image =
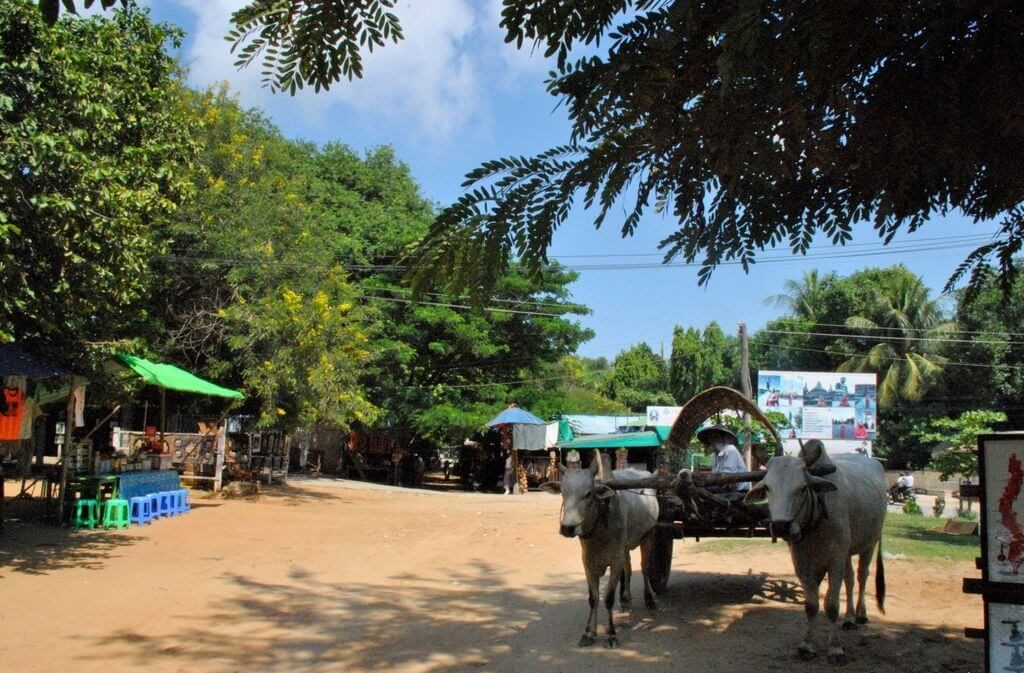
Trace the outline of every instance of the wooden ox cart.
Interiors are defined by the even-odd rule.
[[[736,483],[758,481],[764,476],[762,471],[728,474],[681,470],[677,475],[659,474],[640,480],[611,479],[606,485],[616,489],[654,488],[658,490],[660,513],[658,526],[655,530],[654,558],[649,567],[649,576],[654,592],[662,593],[666,588],[670,573],[674,540],[689,537],[698,540],[703,537],[770,537],[767,505],[744,505],[741,493],[715,493],[708,489]],[[666,444],[669,450],[685,451],[695,433],[708,418],[721,411],[734,410],[747,413],[766,429],[775,442],[774,455],[782,455],[782,442],[772,424],[756,406],[738,391],[727,387],[713,387],[695,396],[684,406],[673,426]]]

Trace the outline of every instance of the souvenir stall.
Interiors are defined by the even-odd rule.
[[[228,475],[235,479],[258,480],[268,484],[273,481],[286,481],[290,463],[287,436],[279,431],[260,430],[255,423],[255,418],[251,416],[232,416],[227,419],[228,447],[225,461]]]
[[[587,467],[593,459],[591,452],[598,451],[608,456],[613,469],[622,469],[628,467],[650,470],[657,462],[657,453],[663,442],[657,431],[643,431],[641,432],[617,433],[583,436],[570,441],[559,442],[558,447],[566,453],[575,451],[582,456],[581,467]]]
[[[21,488],[12,498],[16,500],[31,495],[36,485],[41,485],[41,492],[48,500],[60,482],[61,464],[45,464],[34,447],[43,444],[39,435],[42,413],[40,399],[44,383],[64,382],[65,388],[60,396],[50,400],[66,408],[60,408],[64,425],[73,423],[76,417],[75,393],[84,405],[84,380],[73,376],[61,367],[31,353],[18,344],[0,344],[0,378],[3,388],[0,398],[0,533],[2,533],[5,501],[4,479],[16,475],[21,477]]]
[[[538,484],[545,480],[550,462],[550,457],[547,450],[557,437],[558,425],[553,423],[554,432],[549,443],[549,424],[533,414],[512,404],[488,422],[487,426],[499,432],[501,450],[503,455],[507,452],[512,473],[512,479],[520,494],[527,492],[531,482]],[[506,490],[512,490],[512,484],[505,483]]]
[[[196,433],[176,432],[166,433],[166,390],[225,398],[234,402],[245,397],[241,392],[216,385],[173,365],[154,362],[135,356],[121,354],[116,356],[119,363],[150,384],[159,388],[161,401],[159,427],[149,426],[139,431],[116,429],[114,433],[114,451],[109,465],[101,464],[100,474],[112,472],[119,475],[119,487],[132,489],[139,483],[153,481],[152,487],[173,486],[169,482],[178,480],[190,483],[210,483],[215,491],[221,488],[228,441],[225,413],[215,423],[201,424]],[[113,469],[104,471],[104,467]]]

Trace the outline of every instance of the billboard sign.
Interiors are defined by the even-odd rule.
[[[673,426],[682,408],[678,406],[647,406],[647,426]]]
[[[877,386],[875,373],[763,371],[762,371],[758,374],[757,403],[761,411],[781,413],[786,419],[776,427],[786,444],[786,452],[796,452],[800,439],[819,439],[824,441],[827,449],[832,453],[861,452],[869,455],[877,430]]]

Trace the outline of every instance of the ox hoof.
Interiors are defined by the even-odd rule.
[[[841,652],[831,653],[828,656],[828,662],[833,665],[840,666],[844,666],[849,662],[844,652],[840,651]]]
[[[607,649],[617,649],[619,646],[619,644],[616,636],[609,636],[606,645]]]
[[[858,616],[855,621],[857,625],[863,625],[868,623],[869,621],[867,617],[865,616]]]
[[[801,660],[805,661],[815,659],[818,653],[811,647],[805,645],[798,646],[797,657]]]
[[[843,622],[842,626],[843,630],[853,630],[857,629],[859,622],[858,622],[848,620]]]
[[[657,606],[655,601],[652,596],[651,598],[645,598],[645,605],[646,609],[651,610],[655,610]]]
[[[594,636],[585,633],[581,638],[578,644],[578,647],[587,647],[593,645],[596,640]]]

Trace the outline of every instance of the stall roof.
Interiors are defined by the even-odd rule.
[[[656,448],[662,446],[657,432],[651,431],[628,433],[616,433],[600,435],[593,435],[567,442],[559,442],[558,447],[565,449],[643,448]]]
[[[533,414],[517,406],[512,406],[505,409],[487,423],[488,427],[505,424],[517,424],[546,425],[546,422]]]
[[[0,345],[0,376],[53,377],[70,375],[67,371],[55,364],[28,352],[21,345],[11,343]]]
[[[206,395],[237,399],[244,399],[244,394],[239,391],[219,386],[178,367],[169,364],[152,362],[143,358],[118,353],[117,358],[141,377],[148,383],[167,389]]]

